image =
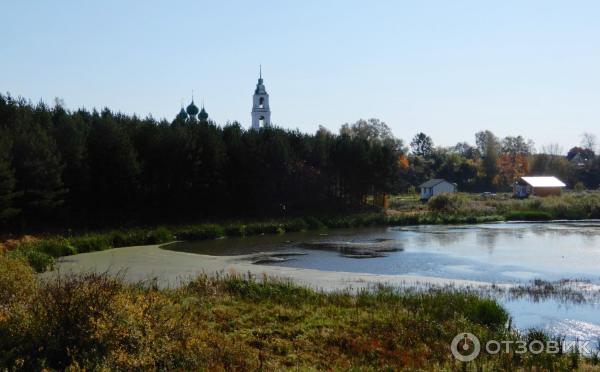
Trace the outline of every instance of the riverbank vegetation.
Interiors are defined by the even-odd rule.
[[[507,191],[516,178],[523,175],[556,175],[575,190],[597,189],[600,182],[600,158],[595,153],[595,137],[585,134],[583,143],[562,154],[556,146],[546,146],[537,152],[532,142],[518,136],[497,137],[489,131],[476,132],[474,145],[463,142],[451,147],[436,147],[430,137],[423,133],[416,134],[409,147],[394,136],[386,124],[376,119],[360,120],[353,124],[344,124],[336,134],[322,127],[314,135],[273,127],[257,131],[244,129],[237,123],[217,124],[209,120],[158,120],[112,112],[108,109],[88,111],[84,109],[69,111],[58,102],[52,107],[42,103],[37,104],[0,94],[0,231],[25,233],[72,229],[78,231],[219,220],[235,218],[254,219],[285,219],[336,212],[340,214],[364,212],[374,205],[381,205],[382,196],[414,192],[420,183],[430,178],[443,178],[456,183],[461,191]],[[545,217],[568,216],[572,210],[562,213],[558,205]],[[521,212],[522,217],[532,218],[531,212]]]
[[[510,194],[481,195],[460,193],[440,195],[430,199],[427,205],[426,209],[432,212],[439,212],[452,214],[473,215],[498,215],[507,220],[547,220],[570,219],[575,220],[600,218],[600,191],[581,191],[579,192],[566,192],[561,195],[545,197],[531,197],[527,199],[513,199]]]
[[[0,250],[8,251],[11,256],[25,258],[39,273],[50,268],[58,257],[128,246],[158,244],[179,240],[193,241],[231,237],[240,237],[264,234],[282,234],[288,232],[340,228],[351,228],[375,226],[403,226],[427,224],[466,224],[505,221],[542,221],[558,219],[587,219],[600,218],[600,192],[570,192],[559,196],[519,200],[511,198],[509,194],[499,194],[492,196],[458,193],[441,195],[431,198],[428,203],[422,203],[414,193],[391,197],[391,209],[386,212],[377,212],[350,214],[339,216],[317,216],[255,221],[222,221],[218,223],[204,223],[99,231],[91,233],[78,234],[60,233],[48,234],[9,243],[0,244]]]
[[[120,278],[104,274],[87,274],[72,276],[60,276],[55,280],[41,281],[24,261],[0,254],[0,369],[17,370],[65,369],[150,370],[255,370],[310,369],[347,370],[351,369],[388,370],[408,369],[431,370],[461,369],[463,364],[454,360],[449,350],[450,343],[456,334],[467,331],[477,334],[484,345],[487,340],[549,340],[548,336],[538,332],[521,334],[507,328],[509,314],[494,301],[469,294],[451,291],[401,292],[383,287],[357,293],[321,293],[280,280],[265,278],[258,280],[233,274],[223,277],[199,277],[183,287],[174,289],[158,289],[149,284],[126,284]],[[596,361],[577,354],[562,352],[558,354],[515,354],[483,355],[467,365],[468,369],[519,369],[567,370],[583,365],[591,368]]]

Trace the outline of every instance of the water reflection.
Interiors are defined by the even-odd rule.
[[[324,232],[309,232],[230,239],[223,239],[206,242],[183,243],[170,245],[168,249],[213,255],[240,255],[261,252],[300,251],[308,254],[289,260],[278,260],[279,265],[338,271],[351,271],[381,274],[405,274],[434,276],[458,279],[481,280],[500,283],[534,279],[557,280],[564,278],[580,278],[598,281],[599,277],[598,266],[600,262],[600,221],[585,221],[581,222],[538,223],[504,223],[458,226],[426,226],[332,230]],[[336,249],[338,253],[352,251],[344,257],[318,248],[331,245],[339,246],[346,245],[349,249]],[[355,254],[369,251],[373,248],[378,254],[369,255]],[[395,251],[387,249],[377,249],[379,245],[396,247]],[[355,262],[356,257],[373,257],[359,263]]]

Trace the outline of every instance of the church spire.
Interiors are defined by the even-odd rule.
[[[251,114],[252,118],[252,129],[259,129],[262,127],[270,125],[270,119],[269,96],[266,90],[262,76],[262,65],[259,65],[259,77],[253,97],[253,105]]]

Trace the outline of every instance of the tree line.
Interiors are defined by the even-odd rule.
[[[370,129],[380,127],[388,131],[366,133],[362,125],[348,126],[342,134],[334,134],[322,128],[313,135],[274,127],[247,131],[236,122],[221,126],[207,120],[185,120],[177,118],[171,122],[115,113],[106,108],[100,112],[81,109],[71,112],[58,103],[52,107],[42,103],[34,105],[24,100],[0,94],[0,220],[6,227],[56,224],[79,227],[172,220],[298,215],[360,208],[368,194],[391,192],[397,168],[398,145],[385,124],[368,125]]]
[[[431,138],[423,133],[416,134],[410,144],[411,152],[402,164],[404,174],[399,189],[410,188],[429,178],[442,178],[457,183],[459,190],[475,192],[488,191],[509,191],[512,185],[519,177],[531,175],[544,176],[555,176],[564,181],[568,187],[580,189],[597,189],[600,184],[600,158],[594,151],[597,146],[595,135],[583,133],[581,145],[572,147],[565,155],[559,145],[555,144],[542,147],[540,151],[536,151],[533,141],[520,136],[508,136],[501,139],[487,129],[476,133],[474,146],[464,141],[449,147],[435,147]]]
[[[258,131],[245,129],[235,122],[220,126],[209,120],[193,120],[177,117],[172,121],[143,118],[110,111],[67,110],[58,102],[51,107],[41,102],[35,105],[21,98],[0,94],[0,225],[4,228],[39,226],[83,227],[222,218],[275,217],[349,211],[364,208],[369,196],[410,191],[429,178],[445,178],[458,184],[461,191],[506,190],[518,176],[529,174],[554,174],[572,186],[581,184],[589,188],[597,188],[600,181],[600,162],[589,143],[571,149],[567,156],[552,151],[534,152],[533,143],[520,136],[499,139],[490,131],[477,132],[474,146],[464,142],[452,147],[436,147],[429,136],[419,132],[408,146],[394,136],[386,124],[376,119],[362,120],[342,126],[337,134],[321,127],[313,135],[271,126]]]

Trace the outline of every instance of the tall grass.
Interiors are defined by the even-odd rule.
[[[139,284],[126,284],[120,278],[100,273],[61,276],[40,282],[23,260],[0,256],[0,370],[288,370],[454,370],[458,367],[449,350],[450,341],[457,333],[469,331],[479,336],[483,343],[487,340],[538,339],[547,335],[531,332],[520,335],[506,329],[507,312],[495,301],[456,291],[432,291],[424,293],[401,292],[391,288],[381,287],[355,294],[348,292],[323,293],[269,277],[261,280],[237,276],[215,277],[201,276],[181,288],[160,290]],[[463,367],[477,367],[482,370],[526,369],[537,370],[565,370],[574,364],[585,366],[589,363],[582,355],[559,354],[544,356],[509,354],[504,358],[483,353],[474,364]]]

